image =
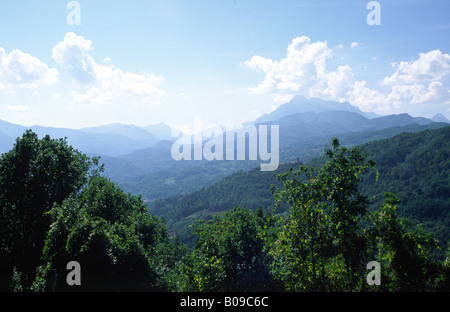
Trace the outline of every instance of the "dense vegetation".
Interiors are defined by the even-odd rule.
[[[394,192],[401,200],[397,211],[400,216],[406,218],[415,225],[421,224],[425,230],[433,233],[438,241],[440,248],[434,251],[435,255],[444,260],[450,237],[450,191],[450,126],[445,128],[409,133],[405,132],[390,138],[376,141],[362,145],[367,154],[367,158],[377,162],[375,170],[370,170],[360,185],[361,192],[366,195],[375,196],[375,200],[369,204],[369,211],[378,209],[383,201],[383,192]],[[273,172],[263,172],[256,170],[245,172],[237,172],[208,187],[186,195],[178,195],[158,200],[150,203],[150,213],[165,217],[169,231],[178,234],[185,243],[192,243],[191,234],[187,226],[197,218],[209,218],[212,212],[221,212],[229,210],[237,205],[254,210],[259,207],[271,211],[273,207],[274,196],[270,191],[270,185],[281,186],[276,176],[287,171],[292,167],[297,168],[298,164],[288,163],[280,166],[278,170]],[[323,165],[325,159],[317,158],[310,161],[308,165],[315,167]],[[284,206],[276,211],[282,213],[288,207]]]
[[[27,291],[105,291],[355,291],[450,291],[450,258],[440,262],[432,256],[437,244],[433,236],[420,228],[409,224],[397,215],[400,200],[393,193],[386,193],[377,208],[368,209],[377,202],[360,191],[361,182],[375,169],[375,162],[367,159],[362,147],[347,148],[333,138],[331,147],[325,149],[324,159],[320,166],[299,165],[278,175],[278,184],[266,189],[275,196],[275,206],[283,212],[237,206],[221,214],[215,214],[208,220],[194,222],[193,229],[196,239],[192,249],[169,235],[164,219],[149,214],[141,197],[125,193],[116,183],[105,177],[97,159],[90,159],[68,145],[65,140],[45,137],[41,140],[30,130],[16,141],[13,149],[0,157],[0,254],[2,261],[0,286],[2,290]],[[66,282],[68,261],[78,261],[81,265],[81,286],[69,286]],[[371,260],[381,263],[381,285],[371,286],[366,283],[367,265]],[[381,181],[384,173],[380,167],[378,176]],[[56,283],[51,284],[51,277],[56,277]]]
[[[440,129],[420,132],[413,134],[404,133],[386,140],[379,141],[363,145],[369,157],[377,162],[379,180],[375,184],[376,178],[375,172],[370,172],[361,187],[362,192],[375,195],[387,191],[395,193],[401,200],[398,210],[399,215],[406,218],[415,224],[420,224],[428,231],[432,232],[439,241],[441,249],[440,255],[443,256],[450,240],[450,131],[450,127]],[[383,201],[379,195],[374,204],[374,208]]]

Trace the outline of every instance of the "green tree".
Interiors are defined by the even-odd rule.
[[[275,248],[273,249],[275,269],[282,277],[288,290],[322,291],[327,290],[355,290],[361,278],[363,264],[366,259],[366,242],[359,221],[365,214],[369,199],[358,191],[358,184],[367,170],[376,164],[370,161],[365,162],[363,150],[358,147],[350,149],[340,145],[336,137],[332,141],[332,147],[325,149],[326,162],[319,170],[301,165],[297,171],[291,171],[280,175],[279,179],[283,183],[283,187],[274,191],[277,198],[277,205],[287,202],[290,207],[290,215],[285,224]]]
[[[314,291],[420,291],[443,290],[448,288],[448,263],[439,263],[431,256],[437,245],[432,235],[423,231],[420,226],[412,227],[406,220],[397,216],[396,209],[400,202],[396,196],[385,192],[385,200],[379,209],[373,212],[368,212],[369,198],[360,192],[359,186],[365,173],[376,164],[365,160],[365,153],[360,147],[348,148],[340,146],[338,139],[332,139],[332,148],[325,148],[324,163],[318,169],[302,166],[297,170],[278,176],[284,186],[274,192],[277,198],[276,206],[286,203],[290,206],[289,215],[271,251],[274,258],[273,271],[283,282],[287,290]],[[377,261],[381,266],[381,285],[370,289],[366,282],[366,265],[372,261]]]
[[[45,290],[45,284],[49,271],[53,269],[60,277],[56,285],[56,290],[103,291],[132,291],[159,290],[164,289],[162,279],[157,273],[151,258],[156,256],[156,246],[167,238],[166,230],[162,221],[146,213],[146,207],[141,198],[123,192],[121,188],[107,178],[94,175],[81,192],[68,198],[60,205],[56,205],[50,212],[53,222],[47,236],[42,256],[46,263],[38,269],[39,274],[34,284],[34,290]],[[64,278],[67,274],[66,266],[69,261],[78,261],[82,269],[82,285],[75,287],[68,286]]]
[[[40,259],[45,237],[50,225],[50,219],[47,213],[55,203],[60,204],[71,194],[78,191],[87,180],[88,173],[93,163],[86,155],[82,154],[67,144],[66,139],[52,139],[47,135],[40,140],[36,134],[29,130],[23,134],[22,138],[18,138],[12,150],[0,156],[0,256],[1,260],[0,283],[0,289],[4,291],[11,290],[10,286],[11,280],[14,274],[14,286],[19,290],[27,290],[34,279],[36,269],[41,263]]]
[[[191,274],[193,290],[202,291],[260,291],[276,289],[276,281],[270,276],[269,263],[269,255],[265,247],[265,230],[271,222],[269,218],[264,221],[264,215],[259,211],[254,212],[240,207],[236,207],[225,213],[223,217],[216,215],[211,221],[196,223],[195,228],[198,239],[192,255],[193,261]]]
[[[412,229],[407,220],[397,216],[396,210],[401,200],[393,194],[389,193],[384,193],[384,200],[381,209],[373,214],[374,228],[375,230],[376,258],[380,263],[383,269],[381,273],[383,282],[380,288],[386,291],[430,291],[438,289],[439,277],[439,272],[443,270],[430,256],[431,251],[437,247],[436,241],[430,234],[426,233],[419,227]]]

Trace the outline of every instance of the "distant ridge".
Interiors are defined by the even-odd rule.
[[[154,144],[159,141],[159,138],[154,135],[148,131],[144,129],[131,124],[124,125],[119,123],[115,123],[107,125],[87,128],[83,128],[80,130],[88,133],[92,133],[113,134],[123,136],[142,143],[142,147],[150,146]]]
[[[255,124],[270,121],[276,120],[289,115],[299,113],[313,112],[318,113],[326,111],[345,111],[350,112],[357,113],[369,119],[379,117],[379,115],[372,113],[367,113],[362,111],[357,107],[354,106],[347,102],[339,102],[323,100],[318,98],[312,98],[308,99],[302,96],[297,95],[288,102],[282,105],[269,114],[265,114],[254,121]]]
[[[450,120],[449,120],[443,115],[439,113],[438,113],[434,115],[431,119],[436,122],[439,122],[450,123]]]
[[[173,140],[172,135],[171,137],[172,128],[170,127],[166,124],[162,122],[161,123],[153,124],[143,127],[143,128],[151,133],[157,137],[161,140]]]
[[[87,154],[94,155],[110,156],[114,157],[130,153],[137,150],[153,146],[158,142],[162,140],[158,137],[160,133],[156,135],[152,133],[150,128],[139,127],[132,125],[124,125],[117,123],[102,126],[77,129],[47,127],[35,125],[30,127],[23,126],[0,120],[0,154],[11,150],[17,138],[22,136],[27,129],[31,129],[40,137],[48,135],[53,138],[67,138],[68,143],[77,149]],[[159,130],[163,129],[167,132],[170,127],[159,124]]]

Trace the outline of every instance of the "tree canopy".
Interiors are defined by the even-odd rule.
[[[274,211],[236,206],[230,210],[216,213],[208,220],[192,222],[195,244],[189,248],[168,232],[164,219],[151,214],[141,197],[125,193],[119,185],[105,176],[97,158],[92,159],[69,146],[64,139],[39,138],[30,130],[16,141],[13,149],[0,157],[0,222],[1,290],[18,291],[443,291],[450,290],[450,252],[444,262],[434,259],[434,250],[440,248],[432,234],[396,215],[400,199],[392,193],[384,193],[382,203],[360,191],[364,178],[376,176],[374,183],[378,183],[378,164],[368,159],[364,147],[342,147],[336,137],[332,139],[331,146],[325,148],[322,161],[317,167],[300,164],[278,175],[279,183],[270,188],[274,197]],[[67,283],[67,265],[74,261],[81,265],[81,284],[76,286]],[[368,262],[380,264],[381,284],[372,286],[367,284]]]

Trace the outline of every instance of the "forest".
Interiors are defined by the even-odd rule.
[[[324,149],[320,161],[280,168],[276,175],[276,182],[259,191],[273,196],[272,209],[262,209],[269,203],[251,204],[251,209],[236,202],[233,208],[220,213],[204,208],[211,215],[207,218],[197,218],[190,226],[196,239],[190,244],[186,244],[168,230],[165,218],[151,213],[141,196],[125,193],[120,185],[105,176],[104,167],[96,157],[91,158],[69,145],[65,139],[40,138],[30,129],[15,141],[14,148],[0,156],[0,290],[20,292],[64,291],[105,291],[220,292],[243,291],[253,292],[268,291],[293,292],[393,292],[416,291],[427,292],[450,291],[450,258],[449,241],[440,242],[422,225],[407,219],[405,209],[422,221],[433,222],[433,215],[446,216],[448,184],[449,150],[448,129],[439,133],[425,132],[417,135],[417,144],[424,142],[445,153],[428,153],[426,148],[415,150],[413,157],[408,151],[410,137],[395,136],[399,144],[392,150],[386,145],[343,146],[336,137]],[[422,183],[435,200],[432,204],[420,203],[420,194],[398,188],[391,178],[407,180],[412,189]],[[81,285],[69,285],[66,280],[67,264],[75,260],[81,265]],[[369,285],[367,281],[367,264],[373,261],[380,263],[381,285]],[[429,181],[420,180],[412,169],[419,173],[442,172]],[[386,150],[386,157],[375,160],[370,157],[379,149]],[[444,233],[448,217],[434,225]],[[180,210],[173,212],[189,215],[193,212]],[[380,192],[379,184],[387,191]],[[403,166],[392,167],[396,162]]]

